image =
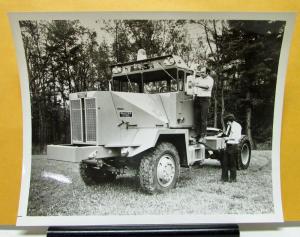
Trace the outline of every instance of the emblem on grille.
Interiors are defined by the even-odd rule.
[[[126,111],[121,111],[123,112],[119,112],[120,117],[132,117],[132,112]]]

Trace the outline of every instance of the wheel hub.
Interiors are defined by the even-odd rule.
[[[175,164],[174,160],[172,156],[168,154],[165,154],[159,159],[157,167],[157,178],[158,182],[161,186],[165,187],[169,186],[172,182],[175,176]]]
[[[243,144],[241,151],[241,160],[244,165],[246,165],[248,163],[249,159],[249,148],[247,144]]]

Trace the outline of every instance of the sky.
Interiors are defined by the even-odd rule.
[[[98,19],[90,17],[83,17],[79,18],[79,20],[81,25],[97,33],[97,37],[96,39],[99,44],[104,41],[108,43],[108,44],[112,44],[114,37],[110,37],[112,36],[104,30],[103,29],[105,25],[103,19]],[[208,54],[209,52],[208,46],[206,40],[205,33],[203,27],[199,24],[191,23],[189,23],[185,25],[185,29],[187,29],[189,36],[190,39],[192,39],[193,44],[195,48],[198,47],[199,43],[198,45],[199,38],[202,38],[202,44],[203,42],[205,49],[206,47],[206,52],[204,53]],[[190,62],[190,67],[195,69],[198,65],[198,63],[194,62]]]

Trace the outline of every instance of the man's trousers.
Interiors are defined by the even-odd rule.
[[[208,112],[210,101],[210,97],[200,97],[196,96],[194,102],[194,118],[195,130],[197,137],[205,137],[207,128],[207,122]]]
[[[230,179],[231,182],[235,182],[236,180],[237,161],[238,157],[239,145],[237,144],[227,144],[226,150],[223,152],[223,156],[221,161],[222,169],[222,175],[221,179],[226,182],[229,181],[228,177],[229,175],[228,173],[230,173]]]

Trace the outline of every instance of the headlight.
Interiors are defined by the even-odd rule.
[[[112,72],[115,74],[117,74],[122,72],[122,67],[116,66],[112,69]]]
[[[129,151],[129,148],[128,147],[124,147],[122,148],[121,149],[121,156],[123,156],[123,157],[128,155]]]
[[[169,58],[169,61],[170,65],[173,65],[175,62],[174,58]]]
[[[96,158],[98,152],[96,151],[92,152],[88,157],[90,159],[92,159]]]
[[[174,58],[170,57],[168,57],[168,58],[164,60],[164,64],[168,66],[173,65],[175,62]]]

